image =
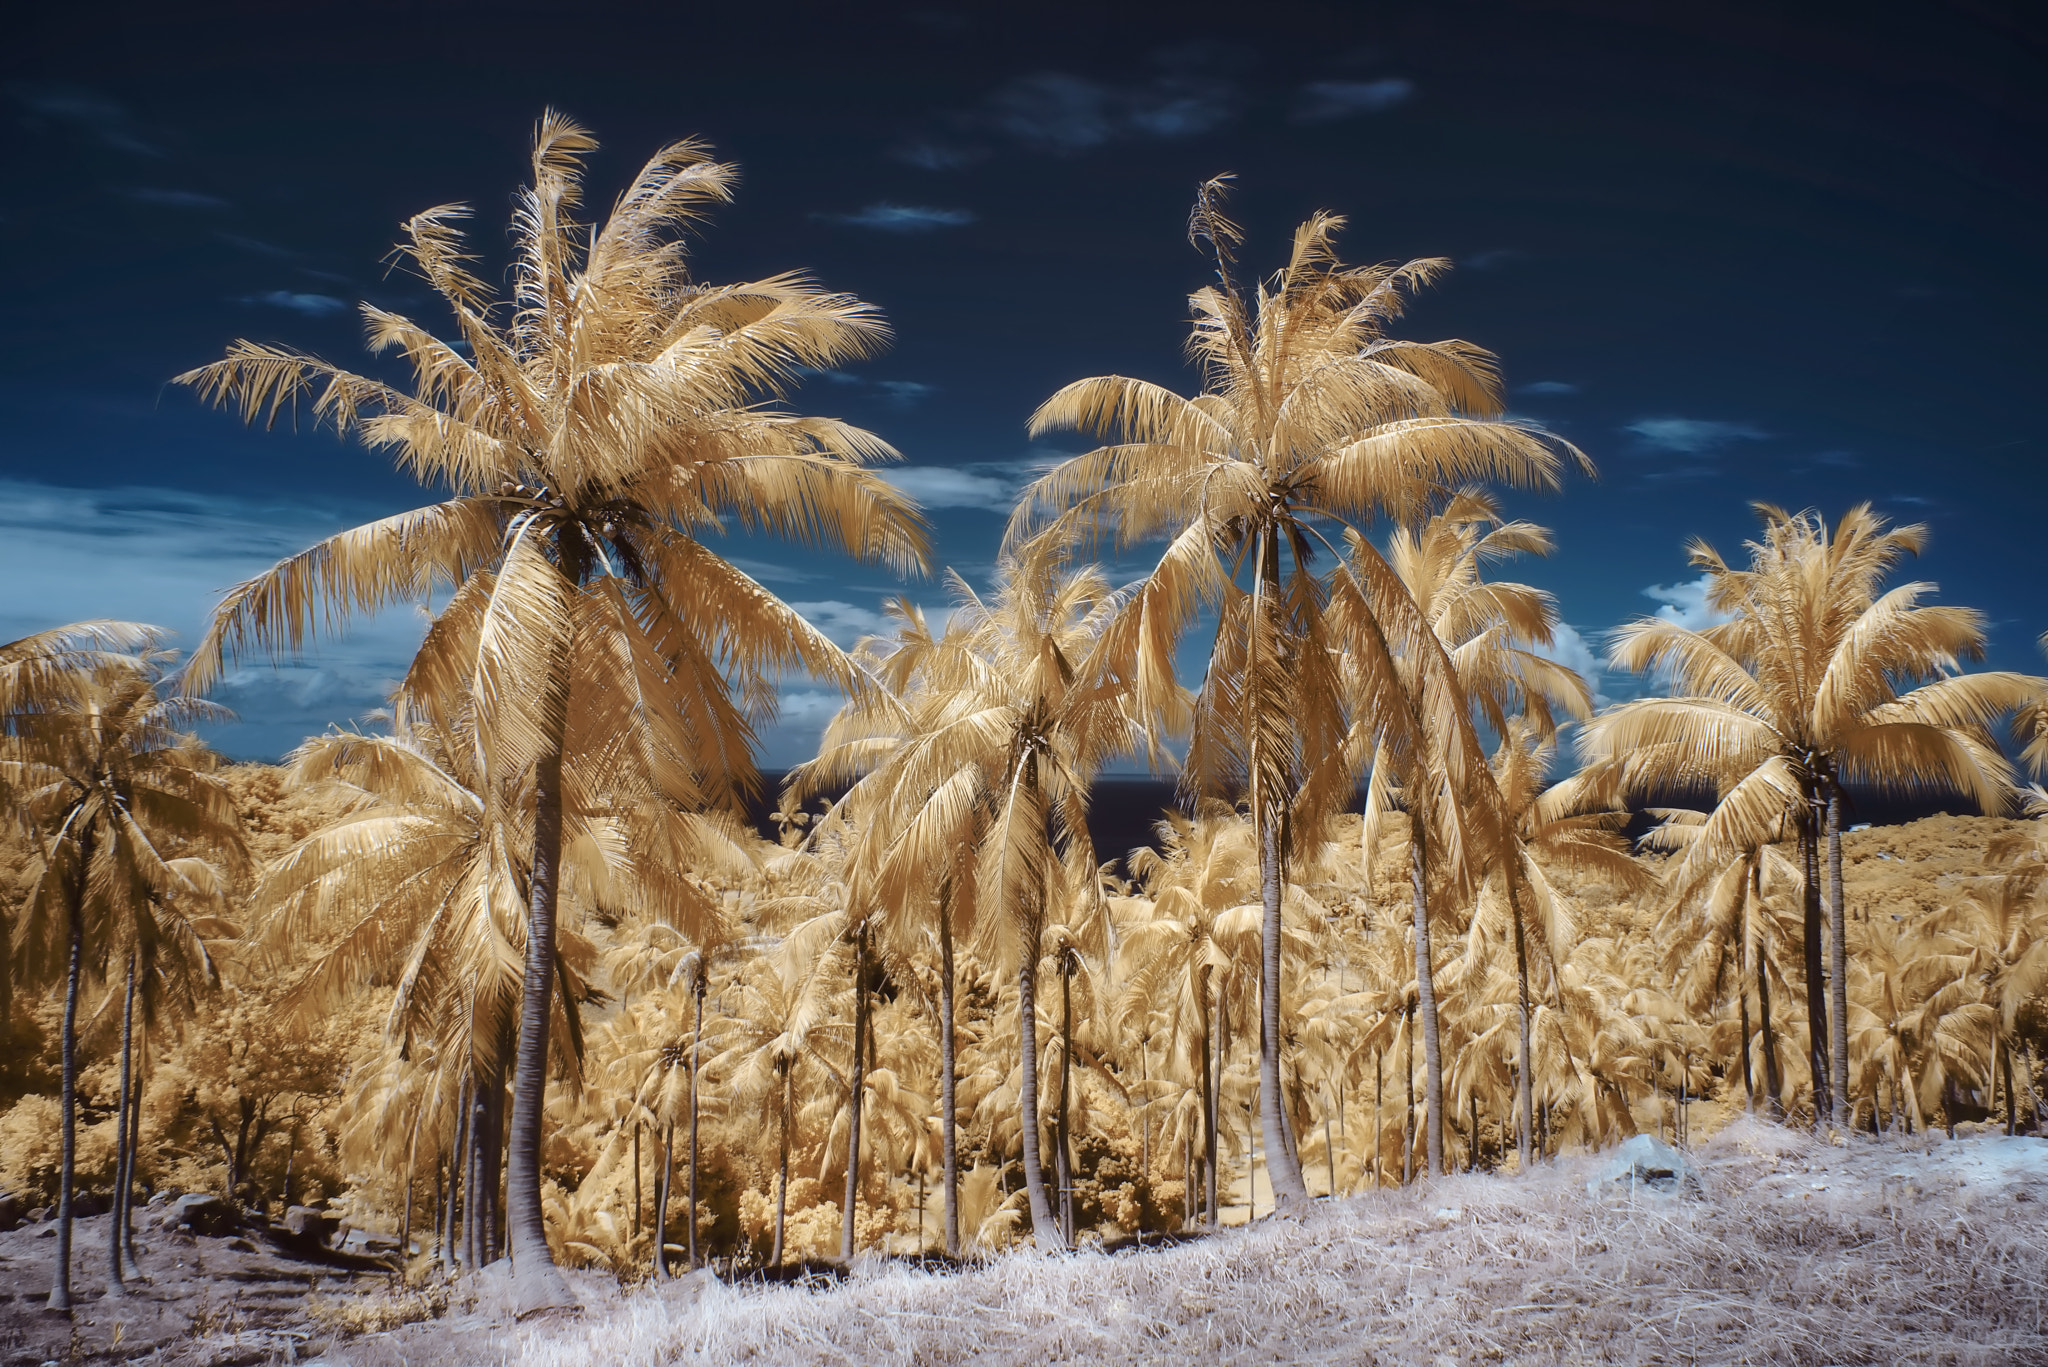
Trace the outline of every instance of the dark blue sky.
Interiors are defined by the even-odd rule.
[[[878,362],[803,390],[802,405],[875,427],[907,454],[906,486],[930,497],[942,558],[978,578],[992,559],[1006,494],[1036,460],[1023,420],[1061,382],[1110,370],[1191,385],[1180,358],[1187,292],[1205,277],[1182,232],[1194,184],[1234,169],[1255,265],[1274,265],[1294,221],[1320,205],[1348,215],[1353,259],[1449,254],[1461,268],[1409,318],[1409,336],[1470,338],[1502,354],[1518,408],[1582,443],[1604,477],[1517,508],[1559,530],[1560,555],[1521,574],[1556,591],[1582,644],[1640,611],[1687,611],[1685,539],[1703,534],[1732,551],[1753,526],[1750,499],[1838,511],[1863,498],[1935,532],[1916,574],[1993,619],[1993,664],[2031,670],[2044,627],[2035,544],[2048,505],[2036,422],[2048,288],[2048,34],[2037,6],[1988,2],[1939,5],[1498,4],[956,7],[349,5],[48,6],[13,25],[0,106],[7,127],[0,386],[0,638],[86,614],[145,616],[191,633],[219,588],[326,530],[418,500],[384,459],[308,433],[247,433],[164,383],[244,335],[359,360],[358,298],[439,320],[420,288],[380,266],[400,220],[428,204],[470,201],[482,250],[496,255],[534,116],[554,103],[600,135],[592,199],[603,204],[662,140],[697,133],[744,167],[740,201],[709,226],[698,260],[712,279],[803,267],[886,308],[899,342]],[[266,755],[374,705],[415,627],[400,613],[282,675],[245,674],[225,694],[249,722],[218,737],[232,754]],[[884,576],[749,545],[736,552],[848,640],[895,587]],[[808,745],[828,700],[798,685],[771,763]]]

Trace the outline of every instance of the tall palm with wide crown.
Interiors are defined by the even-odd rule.
[[[790,274],[721,287],[691,280],[682,233],[711,205],[729,199],[736,173],[695,140],[670,144],[650,160],[601,225],[575,222],[583,160],[596,144],[582,128],[550,111],[536,129],[531,184],[517,198],[510,298],[495,299],[471,269],[456,228],[466,209],[445,204],[410,219],[399,253],[450,306],[458,335],[446,342],[411,320],[365,304],[371,349],[401,352],[413,371],[410,389],[363,377],[292,349],[238,341],[223,360],[179,377],[211,400],[268,421],[310,396],[314,417],[397,453],[401,463],[445,499],[337,534],[228,593],[190,664],[189,683],[204,687],[242,648],[296,649],[321,626],[493,571],[471,655],[452,664],[475,703],[475,743],[492,779],[531,772],[533,852],[508,1164],[508,1213],[520,1314],[575,1304],[547,1248],[538,1171],[563,817],[626,784],[688,809],[734,802],[754,785],[753,726],[774,708],[773,676],[791,666],[850,683],[843,655],[795,612],[721,556],[708,539],[732,527],[826,545],[905,570],[924,564],[924,529],[907,500],[865,466],[894,453],[873,434],[774,405],[803,373],[871,354],[888,335],[873,307]],[[563,757],[571,728],[603,741],[607,762],[564,781]]]
[[[1128,681],[1160,735],[1187,720],[1173,673],[1176,647],[1205,608],[1219,619],[1204,684],[1195,702],[1184,788],[1246,798],[1257,834],[1262,883],[1260,1117],[1276,1200],[1305,1200],[1306,1190],[1283,1117],[1279,1062],[1281,909],[1285,862],[1296,845],[1319,838],[1315,813],[1289,809],[1310,765],[1341,743],[1347,716],[1326,609],[1333,597],[1361,604],[1357,629],[1385,649],[1393,637],[1441,660],[1389,567],[1361,537],[1364,583],[1331,540],[1371,516],[1417,517],[1437,491],[1482,478],[1554,487],[1577,450],[1528,424],[1506,420],[1495,357],[1466,341],[1412,342],[1387,335],[1413,291],[1449,269],[1442,258],[1363,267],[1343,266],[1334,247],[1343,219],[1319,212],[1296,229],[1288,264],[1267,280],[1243,284],[1235,272],[1241,230],[1222,211],[1227,175],[1202,186],[1190,222],[1190,241],[1209,250],[1219,279],[1189,297],[1194,316],[1188,349],[1203,371],[1204,391],[1191,398],[1139,379],[1109,375],[1074,382],[1047,399],[1031,420],[1033,434],[1079,428],[1114,440],[1060,465],[1028,488],[1010,529],[1016,539],[1049,519],[1048,534],[1111,536],[1120,549],[1165,540],[1166,548],[1104,638],[1097,658],[1105,672]],[[1367,706],[1391,718],[1401,685],[1389,661],[1379,661]],[[1336,564],[1327,584],[1312,567],[1320,546]],[[1434,712],[1452,710],[1441,688]]]
[[[162,687],[172,656],[147,646],[161,635],[152,629],[108,630],[102,623],[0,647],[0,666],[20,665],[0,716],[0,791],[12,799],[33,843],[32,879],[13,931],[13,959],[24,977],[65,983],[61,1035],[61,1147],[55,1269],[49,1308],[69,1311],[78,1062],[78,998],[84,976],[95,964],[105,973],[113,946],[122,944],[132,985],[136,959],[125,952],[152,941],[169,945],[212,974],[203,936],[225,880],[216,862],[246,863],[238,818],[225,786],[212,773],[217,757],[184,729],[189,722],[223,719],[222,709]],[[122,1271],[116,1244],[109,1287],[118,1293]],[[105,648],[125,640],[144,648],[131,655]]]
[[[1865,504],[1851,509],[1832,529],[1818,516],[1759,504],[1764,535],[1749,545],[1749,567],[1736,569],[1703,541],[1691,546],[1691,562],[1708,577],[1707,603],[1727,620],[1698,630],[1663,618],[1643,618],[1620,629],[1611,656],[1624,669],[1668,671],[1675,696],[1637,700],[1607,710],[1580,734],[1581,759],[1613,766],[1635,790],[1712,786],[1720,798],[1674,876],[1683,885],[1709,863],[1768,842],[1787,816],[1795,823],[1805,872],[1804,948],[1810,1064],[1816,1113],[1848,1123],[1847,954],[1840,839],[1845,786],[1961,793],[1995,816],[2012,802],[2015,777],[1992,732],[2001,717],[2038,705],[2048,681],[2009,672],[1960,673],[1960,661],[1984,653],[1984,621],[1974,610],[1925,604],[1935,586],[1917,582],[1885,589],[1882,582],[1900,559],[1925,544],[1923,526],[1890,527]],[[1825,860],[1830,964],[1822,964],[1822,861]]]

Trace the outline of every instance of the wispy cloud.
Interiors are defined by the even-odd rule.
[[[1595,707],[1605,707],[1610,699],[1603,690],[1604,668],[1601,658],[1579,630],[1568,624],[1561,623],[1554,629],[1552,644],[1547,647],[1537,646],[1534,652],[1574,670],[1587,682]]]
[[[790,601],[789,606],[842,647],[850,647],[861,637],[881,633],[888,628],[888,620],[878,606],[866,607],[835,599]]]
[[[813,215],[817,220],[885,232],[903,234],[932,232],[940,229],[964,226],[975,221],[975,214],[971,210],[878,202],[851,212],[820,212]]]
[[[900,144],[889,154],[898,161],[929,171],[940,172],[961,169],[986,159],[990,152],[983,146],[919,138]]]
[[[938,385],[917,381],[894,379],[873,380],[864,376],[841,370],[800,367],[798,372],[809,378],[823,381],[831,385],[868,392],[895,408],[910,408],[939,391]]]
[[[1716,450],[1733,442],[1768,439],[1768,433],[1750,423],[1696,419],[1672,416],[1645,417],[1627,425],[1624,430],[1638,437],[1643,445],[1652,450],[1681,454],[1697,454]]]
[[[1386,110],[1405,102],[1415,94],[1414,82],[1398,76],[1359,81],[1316,81],[1303,86],[1295,101],[1293,116],[1297,122],[1312,123],[1328,122]]]
[[[1161,68],[1155,76],[1133,84],[1113,85],[1065,72],[1039,72],[1016,79],[994,92],[973,121],[1035,150],[1063,154],[1084,152],[1116,141],[1187,138],[1217,128],[1235,116],[1236,86],[1214,69],[1214,56],[1205,48],[1191,47],[1160,55],[1154,62]]]
[[[132,187],[121,192],[128,198],[152,206],[195,210],[218,211],[232,207],[228,201],[216,196],[196,191],[147,187]]]
[[[985,462],[960,466],[910,465],[880,469],[881,476],[929,509],[975,509],[1006,515],[1014,508],[1018,493],[1048,462],[1032,459],[1013,462]]]
[[[346,310],[349,306],[346,301],[329,295],[281,290],[273,290],[261,294],[242,297],[242,303],[280,308],[300,313],[310,317],[322,317]]]
[[[1517,387],[1516,392],[1523,395],[1540,396],[1566,396],[1580,393],[1580,386],[1572,383],[1552,380],[1540,380]]]
[[[0,579],[12,590],[0,603],[0,640],[92,616],[151,622],[179,633],[177,643],[190,648],[221,591],[338,529],[391,510],[261,501],[149,488],[78,490],[18,481],[0,481]],[[217,696],[241,717],[240,723],[208,730],[215,744],[237,758],[275,758],[328,725],[357,719],[382,706],[417,646],[425,623],[410,609],[394,609],[357,623],[345,636],[325,638],[303,658],[276,669],[254,658],[225,678]]]
[[[155,158],[163,156],[162,150],[141,137],[135,130],[132,117],[123,105],[92,90],[61,84],[20,83],[8,87],[10,93],[32,118],[67,126],[109,148],[134,155]]]
[[[300,255],[294,250],[244,235],[225,232],[219,232],[214,235],[217,240],[243,251],[256,255],[279,260],[294,260]]]
[[[1531,255],[1528,251],[1517,248],[1493,248],[1479,251],[1459,259],[1458,264],[1468,270],[1482,272],[1498,270],[1522,260],[1528,259]]]

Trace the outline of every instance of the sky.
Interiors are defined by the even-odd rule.
[[[663,142],[698,135],[743,171],[737,202],[707,224],[694,254],[701,278],[727,281],[798,267],[883,307],[897,339],[876,361],[809,380],[794,404],[874,429],[905,454],[891,475],[929,508],[939,560],[985,586],[1013,490],[1080,440],[1027,438],[1031,410],[1065,381],[1114,371],[1189,389],[1186,295],[1209,278],[1183,231],[1196,184],[1231,170],[1252,267],[1278,266],[1292,225],[1319,207],[1345,215],[1350,260],[1450,256],[1458,268],[1403,321],[1403,336],[1470,339],[1502,356],[1514,410],[1583,446],[1601,477],[1507,504],[1557,531],[1558,554],[1512,572],[1557,594],[1568,629],[1557,648],[1613,699],[1643,686],[1598,667],[1606,631],[1645,612],[1704,621],[1685,545],[1697,536],[1738,554],[1758,499],[1835,516],[1859,501],[1932,531],[1912,573],[1988,617],[1992,667],[2040,669],[2039,535],[2048,498],[2037,412],[2048,348],[2048,17],[2026,3],[1640,5],[1636,3],[909,6],[469,5],[413,3],[40,6],[13,21],[0,69],[6,193],[0,213],[0,639],[94,615],[154,621],[194,640],[219,591],[332,530],[428,500],[387,458],[306,428],[250,431],[167,382],[245,336],[364,366],[358,300],[443,323],[423,285],[386,267],[399,222],[428,205],[466,201],[488,276],[503,268],[505,221],[536,116],[553,105],[599,135],[589,198],[601,206]],[[263,759],[378,707],[422,629],[418,610],[393,610],[281,667],[250,660],[219,694],[243,719],[211,736],[231,756]],[[876,626],[889,594],[943,605],[944,588],[758,541],[734,542],[732,556],[845,643]],[[775,768],[808,754],[834,699],[796,678],[762,757]]]

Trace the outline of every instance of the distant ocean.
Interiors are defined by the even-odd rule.
[[[1165,809],[1176,801],[1174,781],[1140,776],[1108,776],[1097,781],[1090,810],[1089,831],[1100,860],[1121,859],[1134,847],[1157,844],[1156,827]],[[1952,794],[1886,795],[1850,789],[1844,824],[1897,825],[1939,814],[1981,815],[1975,802]],[[771,817],[784,777],[784,771],[764,771],[764,796],[751,815],[764,837],[774,839],[776,832]],[[1635,804],[1638,812],[1647,807],[1705,807],[1712,798],[1708,793],[1659,794]],[[1640,813],[1625,829],[1628,836],[1639,836],[1655,823]]]

